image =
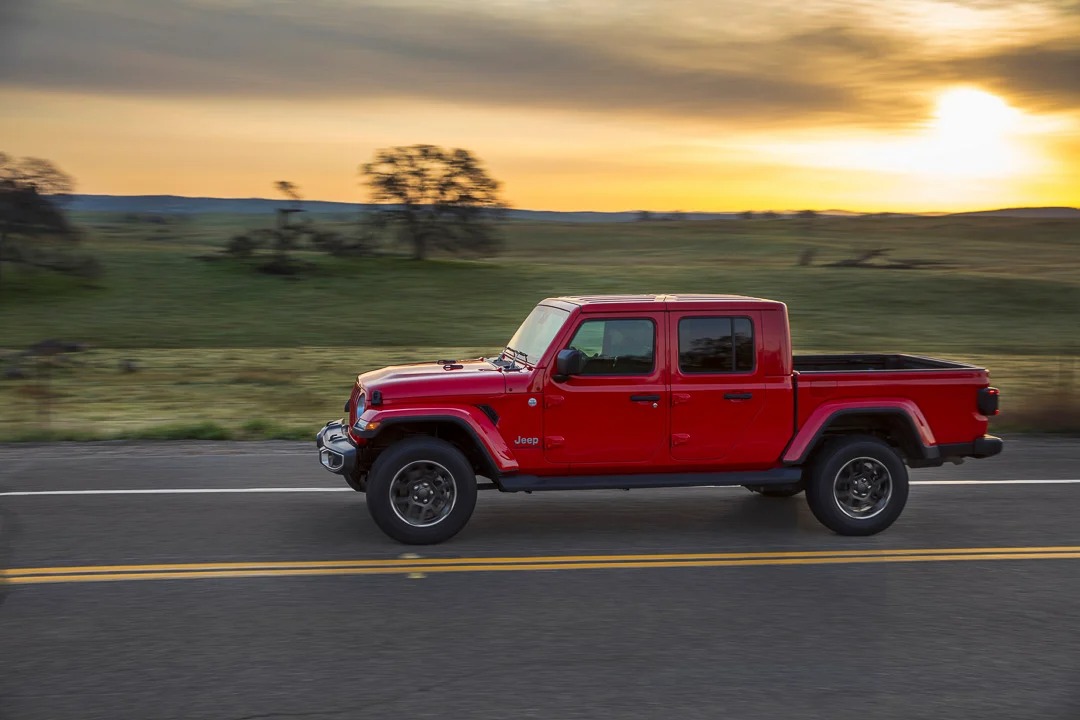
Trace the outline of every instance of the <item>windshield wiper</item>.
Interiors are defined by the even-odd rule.
[[[520,359],[527,364],[529,356],[525,353],[508,346],[506,346],[505,351],[511,355],[511,369],[515,366],[517,360]]]
[[[514,367],[514,359],[516,356],[508,352],[508,349],[504,348],[497,356],[490,358],[485,358],[485,360],[500,369],[510,369]],[[506,355],[510,354],[510,359],[507,359]]]

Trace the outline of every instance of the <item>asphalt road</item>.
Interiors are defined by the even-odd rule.
[[[483,492],[471,524],[451,543],[419,549],[395,545],[372,526],[362,498],[317,466],[312,443],[0,446],[0,566],[7,567],[7,594],[0,611],[0,719],[311,718],[922,718],[1080,719],[1080,483],[1047,481],[1080,480],[1080,442],[1008,438],[1002,457],[913,473],[916,482],[905,514],[887,533],[864,539],[834,537],[812,518],[802,498],[770,501],[733,488],[503,495]]]

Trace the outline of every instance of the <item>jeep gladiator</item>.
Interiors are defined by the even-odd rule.
[[[987,433],[989,417],[998,414],[999,394],[984,368],[945,360],[902,354],[792,355],[787,306],[782,302],[728,295],[640,295],[548,298],[537,304],[498,356],[465,360],[444,360],[388,367],[359,375],[345,405],[346,417],[328,423],[315,437],[321,464],[366,496],[369,514],[386,535],[405,544],[445,542],[465,526],[475,507],[478,488],[505,492],[741,485],[766,497],[787,497],[803,492],[816,519],[841,535],[872,535],[889,527],[903,511],[908,495],[908,467],[925,467],[1000,454],[1003,441]]]

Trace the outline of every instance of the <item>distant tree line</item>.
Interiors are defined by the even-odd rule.
[[[686,213],[679,211],[668,213],[661,213],[645,210],[636,211],[635,220],[639,222],[662,221],[684,221],[687,217]],[[784,217],[781,213],[771,211],[746,211],[738,213],[738,218],[742,220],[749,220],[762,219],[769,220]],[[795,212],[793,216],[803,220],[811,220],[821,216],[818,211],[808,209]]]
[[[642,222],[664,221],[675,222],[686,220],[686,214],[681,211],[677,211],[665,213],[661,213],[645,210],[641,210],[636,213],[635,222]]]
[[[414,259],[423,260],[436,253],[464,256],[485,256],[497,253],[503,244],[496,225],[505,207],[499,195],[500,186],[471,151],[420,144],[379,149],[360,169],[377,208],[364,214],[348,231],[317,226],[304,212],[301,190],[291,181],[280,180],[274,185],[285,201],[277,210],[274,226],[252,229],[229,238],[225,250],[227,256],[255,260],[255,266],[266,273],[295,274],[307,267],[292,254],[299,249],[311,249],[339,257],[372,255],[386,241],[405,245]],[[74,180],[46,159],[16,158],[0,152],[0,283],[5,265],[24,265],[92,279],[102,270],[94,257],[78,250],[82,236],[65,208],[74,188]],[[128,214],[124,220],[165,224],[171,221],[164,216]]]

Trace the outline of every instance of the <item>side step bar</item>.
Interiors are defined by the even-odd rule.
[[[521,474],[501,476],[498,482],[504,492],[593,489],[625,489],[679,487],[792,485],[801,481],[802,469],[795,467],[785,467],[766,471],[750,472],[696,473],[664,473],[621,475],[549,476],[525,475]]]

